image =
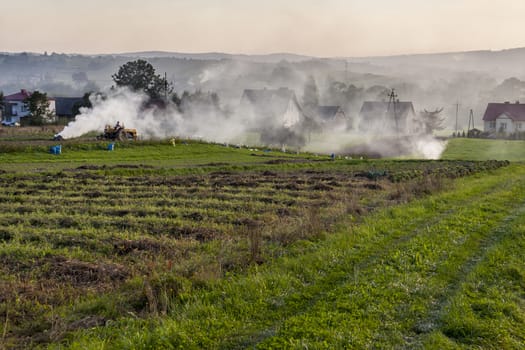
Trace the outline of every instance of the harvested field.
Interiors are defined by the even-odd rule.
[[[262,264],[285,253],[288,246],[299,240],[319,240],[344,219],[358,220],[363,214],[439,190],[448,179],[506,166],[507,162],[399,162],[387,164],[380,170],[368,163],[348,164],[336,168],[288,169],[286,161],[268,165],[272,169],[238,171],[218,170],[199,175],[157,175],[151,166],[152,174],[142,175],[143,165],[84,165],[54,173],[44,172],[33,174],[6,172],[0,175],[0,241],[4,243],[0,251],[0,273],[4,280],[1,296],[0,319],[7,319],[6,340],[14,347],[24,347],[58,340],[68,332],[119,317],[127,313],[138,315],[165,314],[170,308],[165,292],[175,298],[223,277],[229,273],[241,273],[255,264]],[[127,176],[111,175],[112,171],[126,169]],[[71,310],[66,306],[79,301],[82,306]],[[94,312],[86,305],[98,305]]]

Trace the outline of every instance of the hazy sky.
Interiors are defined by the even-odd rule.
[[[111,53],[154,50],[188,52],[270,53],[275,52],[289,52],[319,56],[361,56],[525,47],[524,23],[525,1],[520,0],[212,0],[10,0],[2,3],[0,13],[0,51],[19,52]]]

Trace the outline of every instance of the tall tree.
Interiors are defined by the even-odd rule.
[[[437,130],[443,130],[443,123],[445,118],[440,115],[444,108],[440,108],[433,111],[427,111],[426,109],[422,112],[420,114],[425,130],[424,129],[425,133],[430,134]]]
[[[54,121],[54,116],[52,112],[49,108],[50,104],[46,93],[42,93],[36,90],[24,101],[30,113],[29,120],[29,125],[42,125]]]
[[[83,96],[81,101],[78,101],[73,104],[72,111],[74,116],[80,114],[80,109],[82,108],[86,108],[90,109],[92,108],[92,104],[90,98],[90,96],[95,92],[88,92],[83,95]]]
[[[168,83],[166,79],[155,73],[155,70],[150,63],[141,59],[128,62],[119,68],[118,72],[112,76],[113,79],[117,86],[124,86],[129,88],[133,91],[146,93],[151,99],[160,99],[172,92],[172,86]]]
[[[306,113],[311,117],[315,116],[317,109],[319,105],[319,95],[317,86],[314,77],[310,75],[307,80],[304,86],[303,97],[302,96],[303,107]]]

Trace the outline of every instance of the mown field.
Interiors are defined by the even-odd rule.
[[[517,161],[521,162],[525,161],[525,141],[521,140],[508,140],[455,138],[447,140],[447,147],[441,159],[454,160],[485,160],[489,159],[502,160]]]
[[[283,153],[271,150],[225,146],[178,140],[175,147],[169,142],[118,144],[113,152],[106,151],[106,143],[63,143],[63,153],[57,156],[47,153],[48,144],[0,144],[0,314],[3,348],[241,348],[381,348],[404,347],[447,348],[519,348],[524,340],[525,301],[524,226],[525,166],[501,161],[417,161],[332,159],[323,155]]]

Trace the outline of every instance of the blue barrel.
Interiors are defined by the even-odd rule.
[[[56,155],[61,154],[61,145],[58,145],[50,147],[50,153],[54,154]]]
[[[108,149],[107,147],[108,151],[113,151],[114,149],[114,143],[110,143],[109,145],[108,143]]]

